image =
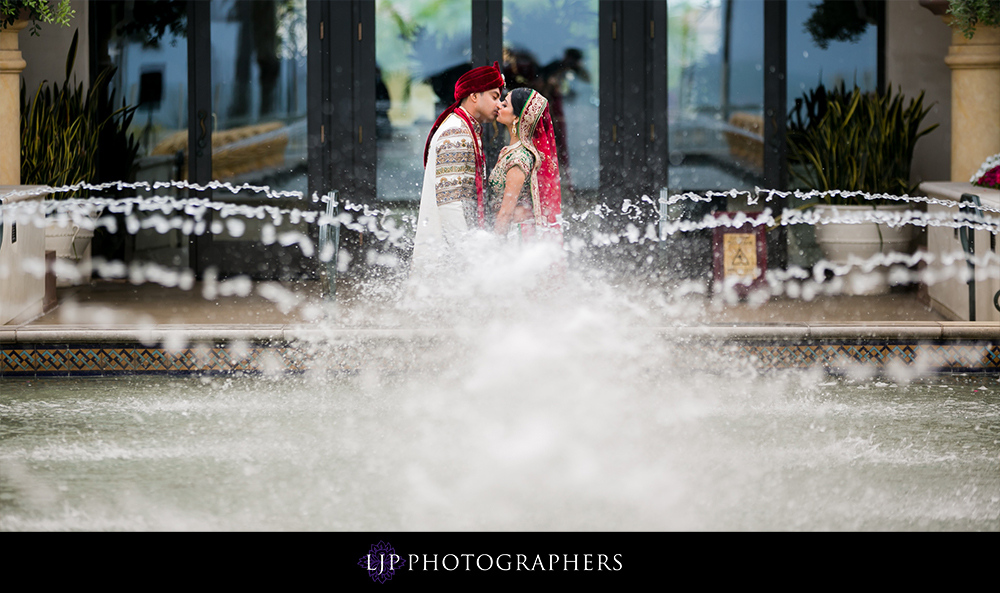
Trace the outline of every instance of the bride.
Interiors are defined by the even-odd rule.
[[[520,241],[549,238],[561,241],[561,191],[558,161],[552,122],[546,98],[536,91],[528,88],[517,88],[508,93],[501,105],[497,121],[507,127],[511,142],[502,149],[488,181],[490,193],[490,205],[495,217],[494,232],[501,237],[516,238]]]

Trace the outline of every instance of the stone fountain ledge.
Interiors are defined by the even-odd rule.
[[[919,189],[930,197],[939,199],[943,202],[952,201],[954,205],[930,204],[927,211],[931,214],[948,215],[956,210],[963,194],[973,194],[979,196],[983,207],[1000,209],[1000,190],[975,186],[967,182],[922,182]],[[955,277],[945,281],[925,286],[930,302],[931,308],[947,319],[958,321],[970,319],[969,287]],[[1000,313],[993,305],[995,295],[1000,289],[1000,278],[992,278],[976,283],[976,322],[991,322],[995,325],[1000,325]],[[956,230],[943,227],[929,227],[927,231],[927,250],[932,254],[942,254],[950,252],[960,252],[963,248]],[[974,230],[975,257],[985,257],[996,250],[995,244],[996,238],[987,230]],[[988,210],[985,215],[992,218],[997,216]]]

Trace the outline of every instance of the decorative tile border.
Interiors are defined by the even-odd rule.
[[[17,375],[34,374],[37,369],[33,345],[26,345],[22,347],[9,347],[5,344],[0,351],[0,375]]]
[[[131,344],[70,344],[66,345],[6,343],[0,345],[0,376],[98,376],[164,374],[203,374],[301,372],[317,370],[340,372],[352,372],[361,368],[367,356],[365,344],[317,349],[284,343],[274,344],[195,344],[179,349]]]
[[[404,372],[407,364],[378,355],[377,343],[369,338],[322,348],[287,343],[195,344],[176,350],[132,344],[33,344],[5,343],[0,346],[0,376],[97,376],[159,374],[206,374],[296,372],[316,371],[333,372],[354,372],[369,364]],[[818,366],[834,372],[862,365],[881,368],[893,364],[917,366],[930,372],[977,372],[1000,373],[1000,337],[990,341],[955,341],[941,340],[919,343],[904,341],[877,343],[871,340],[834,340],[818,342],[796,342],[788,340],[730,339],[731,353],[759,369],[803,369]]]
[[[839,343],[789,344],[760,342],[740,343],[739,354],[749,359],[754,366],[761,369],[808,368],[819,366],[832,370],[842,369],[860,365],[867,365],[881,368],[894,363],[906,366],[919,366],[930,371],[961,372],[1000,372],[1000,343],[945,342],[912,344],[908,343],[893,344]]]
[[[68,346],[60,345],[41,345],[35,347],[32,354],[33,360],[32,366],[39,372],[51,375],[69,375],[69,369],[67,362],[70,357],[70,350]]]

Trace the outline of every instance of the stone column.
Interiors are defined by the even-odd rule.
[[[20,76],[26,65],[18,46],[18,33],[29,24],[27,20],[20,20],[0,32],[0,185],[20,185]]]
[[[988,156],[1000,153],[1000,27],[977,26],[972,39],[967,39],[957,28],[953,30],[952,44],[945,61],[952,70],[952,131],[951,154],[951,181],[968,182]]]

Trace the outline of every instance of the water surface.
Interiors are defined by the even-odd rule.
[[[904,385],[884,379],[836,379],[817,373],[785,372],[761,376],[690,373],[682,376],[653,366],[620,375],[621,361],[592,359],[578,369],[549,364],[550,374],[527,367],[443,366],[425,373],[235,377],[129,377],[110,379],[4,379],[0,400],[0,530],[234,530],[585,529],[966,530],[1000,531],[1000,379],[987,375],[925,377]]]

